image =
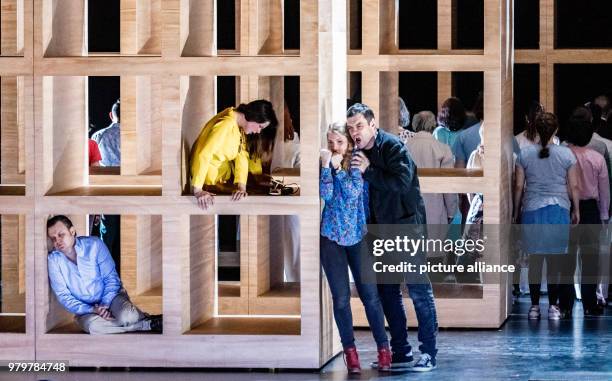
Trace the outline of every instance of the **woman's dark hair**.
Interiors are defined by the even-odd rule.
[[[539,158],[543,159],[549,157],[549,152],[548,143],[558,129],[558,121],[555,115],[548,112],[544,112],[537,115],[534,122],[536,130],[540,138],[540,143],[542,147],[539,153]]]
[[[443,126],[447,127],[450,131],[457,131],[461,130],[464,126],[466,118],[466,113],[465,108],[463,104],[457,97],[452,97],[445,100],[442,105],[438,117],[438,123]]]
[[[272,103],[266,100],[256,100],[246,104],[241,104],[237,107],[237,111],[243,114],[246,120],[250,122],[254,122],[261,123],[269,122],[269,127],[275,128],[278,124],[278,120],[274,111]]]
[[[74,226],[73,225],[73,224],[69,218],[64,215],[55,215],[47,220],[47,229],[51,228],[53,226],[59,222],[63,223],[66,227],[68,229],[69,229]]]
[[[247,149],[251,158],[260,158],[267,153],[271,153],[274,148],[274,144],[276,136],[276,132],[278,125],[278,120],[274,111],[272,103],[266,100],[258,100],[245,104],[241,104],[235,109],[244,115],[246,120],[250,122],[262,123],[269,122],[269,125],[258,134],[247,135],[246,142]]]
[[[271,125],[261,130],[260,134],[254,134],[246,135],[246,143],[247,149],[251,158],[255,159],[259,158],[260,159],[272,153],[274,149],[275,143],[277,126],[272,127]]]
[[[566,140],[570,143],[582,147],[588,145],[592,138],[594,130],[594,126],[592,122],[593,118],[591,112],[588,107],[578,106],[572,113],[568,121],[567,126]]]
[[[525,136],[528,140],[533,142],[536,141],[537,133],[535,126],[535,120],[538,115],[544,112],[544,107],[540,102],[536,101],[532,101],[529,107],[528,112],[526,116],[525,132]]]

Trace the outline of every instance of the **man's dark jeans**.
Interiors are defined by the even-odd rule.
[[[437,353],[436,344],[436,338],[438,329],[438,325],[432,287],[430,282],[426,282],[410,283],[406,284],[416,312],[418,323],[418,339],[421,343],[419,349],[422,353],[426,353],[435,358]],[[404,307],[400,285],[390,284],[378,284],[379,295],[383,306],[384,313],[388,323],[391,336],[391,346],[392,350],[395,355],[409,353],[412,349],[408,342],[407,335],[407,322],[406,313]]]

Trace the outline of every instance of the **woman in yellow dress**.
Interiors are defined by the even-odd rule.
[[[199,206],[206,209],[214,204],[214,194],[206,190],[206,186],[213,186],[227,182],[233,177],[233,181],[236,187],[232,194],[232,200],[237,201],[247,196],[246,186],[249,170],[249,161],[260,159],[262,155],[273,146],[278,122],[271,103],[265,100],[258,100],[223,110],[206,123],[191,150],[190,163],[191,186]],[[258,134],[257,138],[250,136],[247,140],[247,135]]]

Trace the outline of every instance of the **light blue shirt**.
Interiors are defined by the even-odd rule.
[[[460,161],[467,162],[472,152],[477,149],[477,148],[480,143],[480,136],[479,129],[480,131],[481,122],[479,122],[463,130],[458,133],[454,142],[451,148],[456,160]]]
[[[112,123],[111,125],[98,131],[92,135],[92,140],[97,142],[102,158],[101,163],[100,161],[101,166],[120,166],[121,161],[120,146],[120,123]]]
[[[551,205],[558,205],[565,209],[570,210],[571,205],[567,189],[568,179],[568,171],[576,162],[576,158],[569,148],[553,144],[548,144],[549,152],[549,157],[542,159],[539,158],[539,153],[542,147],[534,144],[526,146],[521,150],[517,160],[517,165],[521,166],[525,172],[526,186],[523,198],[522,211],[533,211]]]
[[[69,312],[78,315],[93,313],[93,305],[98,304],[104,306],[109,306],[122,287],[121,282],[115,268],[114,262],[105,244],[98,237],[77,237],[75,245],[77,264],[69,260],[62,252],[54,250],[48,254],[48,272],[51,286],[58,300]]]
[[[451,147],[453,147],[455,141],[460,131],[453,131],[443,126],[438,126],[433,132],[433,137],[437,140]]]

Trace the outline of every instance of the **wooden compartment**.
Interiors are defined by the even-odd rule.
[[[27,103],[31,94],[31,77],[19,76],[1,76],[0,81],[0,97],[1,101],[0,108],[0,195],[26,196],[26,159],[27,133],[31,128],[31,120],[25,119],[30,116]],[[32,147],[27,147],[29,152]]]
[[[33,250],[31,237],[32,221],[31,216],[23,214],[2,214],[0,218],[0,245],[0,339],[3,349],[0,353],[0,360],[34,360],[34,328],[33,303],[34,271]]]
[[[247,188],[252,195],[269,195],[270,185],[270,175],[287,185],[292,184],[300,188],[300,177],[299,158],[301,154],[300,135],[296,129],[298,152],[297,161],[289,157],[293,151],[289,149],[293,141],[285,139],[286,124],[290,123],[295,129],[300,123],[298,111],[300,102],[300,79],[296,76],[205,76],[184,77],[180,78],[181,104],[181,116],[180,121],[182,130],[181,147],[181,187],[184,195],[191,195],[189,160],[191,149],[206,122],[226,107],[233,107],[259,99],[268,99],[273,105],[278,122],[274,151],[271,157],[264,159],[264,177],[249,176]],[[228,183],[217,186],[216,194],[230,194],[234,188],[233,184]],[[219,88],[220,84],[229,84],[234,88]],[[235,104],[227,104],[231,100],[235,100]]]
[[[162,314],[162,278],[162,218],[158,215],[118,215],[119,226],[115,226],[118,236],[113,237],[121,242],[112,248],[105,242],[114,259],[116,268],[122,282],[122,286],[127,292],[131,300],[141,311],[151,314]],[[48,295],[47,301],[39,301],[39,305],[43,310],[39,312],[44,324],[40,325],[44,336],[69,333],[89,337],[78,328],[73,319],[73,315],[66,311],[58,302],[46,281],[39,295]],[[76,229],[78,236],[90,236],[92,221],[97,215],[68,215]],[[39,266],[40,271],[47,272],[46,262]],[[42,236],[47,246],[51,244]],[[43,234],[47,233],[43,224]],[[120,252],[114,252],[118,247]]]
[[[88,81],[86,76],[43,76],[36,79],[36,90],[42,93],[38,117],[41,124],[41,133],[36,136],[37,145],[43,154],[42,165],[44,169],[43,177],[39,179],[38,192],[43,195],[56,196],[108,196],[161,195],[161,152],[162,133],[160,108],[161,102],[161,80],[153,76],[121,76],[120,83],[121,111],[120,127],[121,167],[88,167],[87,127]]]
[[[41,27],[42,54],[46,57],[69,57],[95,55],[124,55],[161,56],[162,25],[162,0],[115,0],[115,4],[105,4],[107,8],[117,13],[110,15],[104,14],[90,15],[90,12],[101,11],[96,8],[99,4],[89,0],[36,0],[40,13],[36,22]],[[109,48],[100,47],[93,44],[90,51],[88,42],[91,38],[90,33],[106,33],[109,37],[113,35],[120,40]]]

